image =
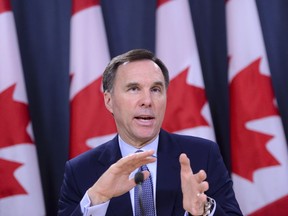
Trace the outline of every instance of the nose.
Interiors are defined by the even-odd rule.
[[[150,91],[143,91],[141,96],[141,100],[140,103],[141,107],[151,107],[152,102],[151,93]]]

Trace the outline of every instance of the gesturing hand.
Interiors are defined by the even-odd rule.
[[[190,161],[186,154],[181,154],[179,158],[180,163],[181,167],[181,185],[183,196],[183,208],[191,214],[194,215],[202,215],[204,212],[204,206],[207,201],[207,196],[203,193],[208,190],[209,187],[208,182],[204,181],[206,179],[206,175],[205,171],[201,170],[197,173],[195,174],[194,175],[190,165]]]
[[[93,205],[99,204],[105,202],[109,200],[113,197],[119,196],[127,192],[132,189],[136,185],[133,178],[129,180],[129,175],[136,169],[145,164],[151,163],[156,161],[156,158],[152,156],[154,152],[153,150],[143,152],[135,153],[128,156],[122,158],[114,164],[110,166],[108,170],[100,177],[92,187],[88,189],[88,195]],[[149,171],[143,171],[145,180],[149,175]]]

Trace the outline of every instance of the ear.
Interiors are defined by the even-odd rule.
[[[111,93],[109,92],[104,92],[104,102],[107,109],[107,110],[113,114],[112,102]]]

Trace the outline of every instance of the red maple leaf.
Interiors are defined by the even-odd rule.
[[[163,128],[171,132],[182,130],[187,128],[191,128],[199,126],[208,126],[208,124],[204,117],[202,116],[201,111],[203,107],[206,102],[206,97],[204,89],[194,86],[187,84],[187,76],[189,68],[187,68],[180,73],[171,81],[168,89],[167,98],[167,105],[165,117],[163,124]]]
[[[28,107],[25,103],[18,102],[13,99],[13,93],[17,84],[13,84],[4,91],[0,93],[0,102],[1,106],[0,113],[0,148],[11,146],[21,143],[29,144],[33,143],[31,139],[26,130],[28,124],[30,120],[29,116]],[[13,174],[15,169],[17,169],[21,164],[13,162],[0,159],[0,198],[20,194],[26,194],[26,192],[15,178]]]
[[[0,102],[1,106],[0,113],[0,148],[15,145],[21,143],[27,143],[31,144],[33,143],[30,136],[28,134],[26,129],[30,120],[28,106],[24,103],[13,100],[13,93],[17,84],[14,84],[7,88],[7,89],[0,93]]]
[[[278,111],[273,102],[274,96],[270,77],[260,74],[259,68],[260,58],[253,62],[237,74],[230,84],[230,94],[231,126],[231,136],[232,168],[233,172],[253,182],[253,172],[258,169],[279,164],[277,160],[267,151],[266,146],[267,143],[273,136],[248,129],[245,125],[250,121],[270,116],[278,115]]]
[[[115,124],[112,115],[106,108],[104,103],[103,94],[101,90],[101,84],[102,78],[100,77],[75,95],[71,102],[71,116],[70,143],[70,157],[74,157],[77,155],[90,149],[86,143],[87,139],[92,138],[97,136],[101,136],[111,134],[116,132]]]
[[[1,176],[0,181],[0,199],[3,198],[15,195],[27,194],[27,193],[23,187],[22,187],[14,176],[13,174],[17,168],[19,168],[22,164],[14,162],[1,159],[0,160],[0,172]]]

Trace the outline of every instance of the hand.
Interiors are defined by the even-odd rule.
[[[200,171],[194,175],[190,165],[190,161],[186,154],[181,154],[179,158],[180,163],[181,167],[181,185],[183,196],[183,208],[188,212],[193,215],[203,215],[204,211],[204,206],[207,201],[207,196],[203,193],[208,190],[209,186],[208,182],[204,181],[205,180],[207,175],[206,174],[204,170],[200,170]]]
[[[135,153],[122,158],[114,164],[109,167],[91,188],[88,189],[88,195],[92,203],[92,205],[96,205],[105,202],[109,200],[113,197],[119,196],[127,192],[132,189],[136,185],[133,178],[129,180],[129,175],[136,169],[145,164],[155,162],[156,158],[152,156],[154,152],[153,150],[143,152]],[[149,174],[149,171],[143,171],[144,179],[148,178]]]

